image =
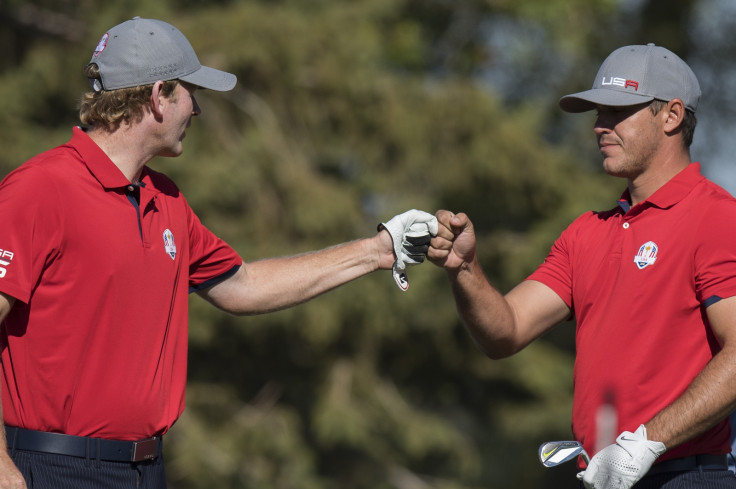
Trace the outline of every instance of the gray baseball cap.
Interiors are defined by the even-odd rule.
[[[598,105],[618,107],[635,105],[648,102],[654,99],[668,101],[677,98],[681,99],[687,109],[695,113],[701,93],[700,86],[694,73],[682,59],[667,49],[650,43],[646,45],[636,45],[621,47],[610,54],[602,64],[595,78],[592,89],[564,96],[560,99],[559,104],[563,111],[577,113],[592,110]]]
[[[190,43],[178,29],[168,23],[158,20],[136,17],[112,28],[102,36],[90,61],[99,67],[100,79],[90,79],[90,83],[94,91],[117,89],[152,84],[159,80],[164,81],[176,79],[204,88],[219,91],[228,91],[234,87],[237,80],[236,75],[201,65]]]

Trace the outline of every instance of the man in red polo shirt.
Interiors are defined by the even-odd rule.
[[[647,488],[736,487],[736,479],[727,468],[726,454],[730,452],[728,415],[736,406],[736,199],[701,175],[699,163],[691,163],[690,151],[700,90],[695,74],[678,56],[662,47],[647,45],[618,48],[603,63],[590,90],[562,97],[559,105],[567,112],[598,111],[594,129],[607,174],[627,179],[628,185],[617,206],[609,211],[584,213],[561,234],[543,264],[527,279],[504,296],[489,284],[476,258],[473,225],[467,216],[439,210],[440,232],[431,242],[428,258],[447,270],[462,318],[479,346],[494,359],[514,354],[560,322],[572,317],[576,318],[576,358],[574,376],[573,434],[594,458],[579,477],[587,488]],[[595,417],[602,406],[612,403],[616,411],[616,430],[610,440]]]
[[[71,140],[26,162],[0,182],[0,212],[3,216],[3,231],[0,235],[0,357],[4,430],[0,430],[0,439],[10,452],[0,448],[0,488],[93,488],[162,488],[166,487],[160,440],[183,411],[186,376],[188,292],[195,291],[216,306],[235,315],[263,313],[295,305],[377,269],[392,269],[400,288],[407,288],[405,266],[419,263],[437,226],[435,216],[411,210],[386,222],[376,236],[297,256],[245,263],[233,249],[202,225],[173,181],[146,166],[154,156],[179,156],[186,129],[200,110],[194,97],[198,87],[219,91],[232,90],[237,80],[232,74],[200,65],[190,44],[176,28],[161,21],[137,18],[116,26],[103,36],[86,70],[93,91],[85,94],[79,114],[89,129],[74,128]]]

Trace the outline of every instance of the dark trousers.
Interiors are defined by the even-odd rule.
[[[694,470],[683,472],[670,472],[646,476],[634,485],[632,489],[732,489],[736,488],[736,476],[729,470]],[[579,488],[584,489],[584,485],[580,481]]]
[[[688,489],[692,488],[705,489],[729,489],[736,488],[736,476],[729,470],[694,470],[692,471],[663,473],[645,477],[632,487],[635,489]]]
[[[11,457],[25,478],[28,489],[166,489],[166,482],[163,459],[159,456],[156,460],[135,463],[102,461],[91,458],[83,458],[18,450],[11,451]]]

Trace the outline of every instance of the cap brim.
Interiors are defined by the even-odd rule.
[[[652,101],[655,97],[621,92],[614,90],[598,88],[564,96],[559,101],[559,105],[562,110],[567,112],[576,113],[584,112],[596,109],[600,105],[604,106],[619,107],[632,106]]]
[[[192,73],[178,78],[183,81],[197,86],[203,88],[218,91],[228,91],[234,88],[238,78],[232,74],[205,66],[201,66],[199,69]]]

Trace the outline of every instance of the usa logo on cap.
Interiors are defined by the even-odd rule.
[[[634,258],[634,262],[639,269],[643,269],[648,266],[654,264],[657,258],[658,246],[652,241],[648,241],[639,248],[638,252]]]
[[[174,261],[176,254],[176,247],[173,234],[169,229],[166,229],[163,234],[163,238],[165,250]]]

